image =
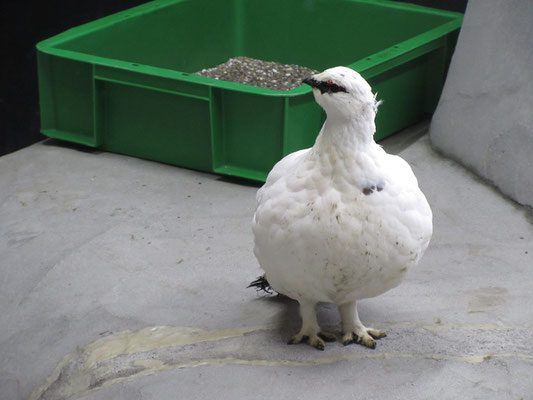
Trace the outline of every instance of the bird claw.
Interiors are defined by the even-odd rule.
[[[386,332],[371,328],[366,328],[366,332],[373,338],[378,340],[382,338],[387,336]]]
[[[309,337],[305,335],[296,335],[292,337],[288,342],[289,345],[298,344],[303,343],[301,342],[307,343],[309,339]]]
[[[353,332],[349,332],[344,335],[342,339],[343,346],[349,345],[354,343],[359,344],[371,349],[376,349],[376,342],[374,339],[378,340],[386,336],[386,332],[370,328],[365,328],[364,330],[360,330],[359,333]]]
[[[337,339],[335,334],[328,332],[326,332],[322,331],[318,333],[318,336],[326,342],[335,342]]]
[[[304,343],[306,343],[315,348],[322,351],[325,349],[325,343],[323,339],[322,339],[317,335],[312,336],[297,334],[290,339],[288,343],[290,345]]]

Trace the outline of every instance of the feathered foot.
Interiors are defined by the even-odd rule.
[[[306,343],[319,350],[325,350],[325,342],[332,342],[336,341],[336,337],[333,333],[325,332],[320,331],[318,334],[310,336],[306,335],[301,332],[294,336],[289,340],[288,344],[292,345],[293,344]]]
[[[336,340],[335,335],[327,332],[320,331],[316,316],[315,303],[300,302],[300,312],[302,319],[302,327],[299,333],[295,335],[289,340],[288,344],[293,344],[306,343],[319,350],[325,350],[325,341],[330,342]]]
[[[322,339],[317,335],[310,336],[306,335],[304,335],[301,332],[291,338],[288,343],[289,345],[302,343],[306,343],[315,348],[322,351],[325,349],[325,343],[323,339]]]
[[[344,334],[342,338],[342,342],[345,346],[351,344],[356,343],[375,350],[376,344],[375,339],[380,339],[386,336],[385,332],[370,328],[362,328],[364,329],[359,329],[355,332],[348,332]]]
[[[371,328],[366,328],[359,319],[356,305],[356,301],[339,306],[339,310],[341,315],[343,326],[343,335],[341,341],[344,345],[356,343],[375,350],[376,344],[375,339],[380,339],[386,336],[386,332]]]

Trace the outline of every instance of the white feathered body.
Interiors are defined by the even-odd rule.
[[[372,140],[360,141],[349,132],[362,126],[337,126],[326,122],[313,148],[289,154],[274,166],[265,184],[257,193],[257,208],[253,220],[253,231],[255,238],[255,254],[271,286],[277,291],[299,301],[328,302],[339,304],[376,296],[398,285],[411,267],[416,265],[427,247],[432,233],[432,212],[409,165],[400,157],[388,154]]]

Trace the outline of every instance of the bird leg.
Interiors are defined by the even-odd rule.
[[[360,321],[358,314],[356,301],[346,303],[339,306],[339,309],[342,321],[343,330],[342,343],[345,345],[356,343],[372,349],[376,348],[376,343],[374,339],[379,339],[385,337],[386,333],[377,329],[367,328]]]
[[[300,312],[302,320],[302,326],[300,332],[292,337],[288,343],[289,344],[298,344],[304,342],[319,350],[324,350],[325,346],[325,341],[335,341],[335,336],[329,333],[321,332],[317,321],[316,310],[316,303],[300,301]]]

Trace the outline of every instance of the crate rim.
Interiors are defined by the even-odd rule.
[[[71,50],[66,50],[55,47],[61,43],[79,36],[85,35],[109,25],[145,14],[154,10],[171,6],[185,0],[154,0],[69,29],[50,38],[41,41],[36,44],[36,49],[41,52],[58,57],[91,64],[120,69],[141,74],[153,76],[239,92],[274,97],[293,97],[307,95],[313,90],[309,87],[302,85],[287,91],[280,91],[248,85],[240,83],[199,76],[193,73],[108,58]],[[377,75],[375,72],[408,59],[414,58],[437,47],[436,43],[447,34],[461,27],[463,17],[463,13],[437,9],[419,5],[388,0],[342,0],[348,2],[372,4],[384,7],[402,9],[425,14],[432,14],[449,17],[449,21],[432,29],[346,65],[345,66],[354,69],[367,79]]]

